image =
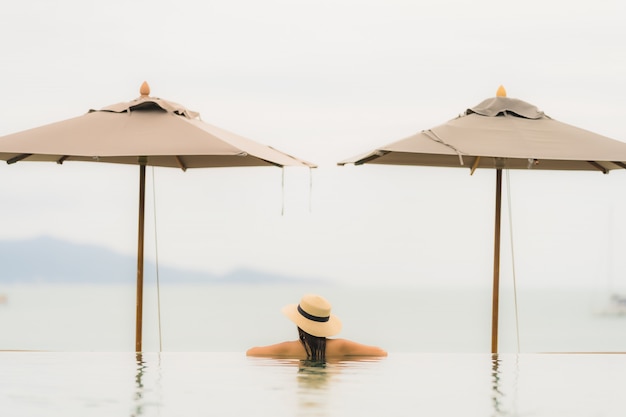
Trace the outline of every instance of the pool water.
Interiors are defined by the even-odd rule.
[[[626,381],[626,354],[508,354],[392,353],[387,358],[355,361],[338,361],[323,364],[284,359],[250,358],[241,352],[208,353],[196,352],[152,353],[96,352],[0,352],[0,416],[25,416],[263,416],[517,416],[623,416],[626,409]]]

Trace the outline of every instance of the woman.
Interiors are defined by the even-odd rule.
[[[318,295],[311,294],[303,296],[299,304],[286,305],[281,311],[298,326],[299,340],[289,341],[267,346],[251,348],[245,353],[249,356],[259,356],[284,357],[323,361],[327,358],[335,358],[355,356],[387,356],[387,352],[379,347],[365,345],[344,339],[328,339],[328,337],[336,335],[341,329],[342,325],[340,320],[335,315],[331,314],[331,305],[326,299]]]

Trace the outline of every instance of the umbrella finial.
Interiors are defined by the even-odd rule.
[[[501,85],[500,85],[496,93],[496,96],[499,97],[506,97],[506,92],[505,88]]]
[[[147,82],[145,81],[144,81],[141,86],[140,89],[140,95],[143,96],[149,96],[150,92],[150,88]]]

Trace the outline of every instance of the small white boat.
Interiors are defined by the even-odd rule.
[[[600,314],[605,315],[618,316],[622,316],[622,315],[626,316],[626,296],[614,293],[610,296],[609,300],[608,305],[599,311]]]

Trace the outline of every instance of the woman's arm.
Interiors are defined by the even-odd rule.
[[[327,355],[350,356],[360,356],[381,357],[388,356],[388,353],[382,348],[375,346],[365,345],[345,339],[334,339],[330,344],[336,345],[329,349],[327,344]]]
[[[266,346],[256,347],[251,348],[247,350],[246,355],[249,356],[265,356],[269,357],[292,356],[301,356],[303,351],[302,352],[297,348],[301,346],[299,341],[288,341]]]

